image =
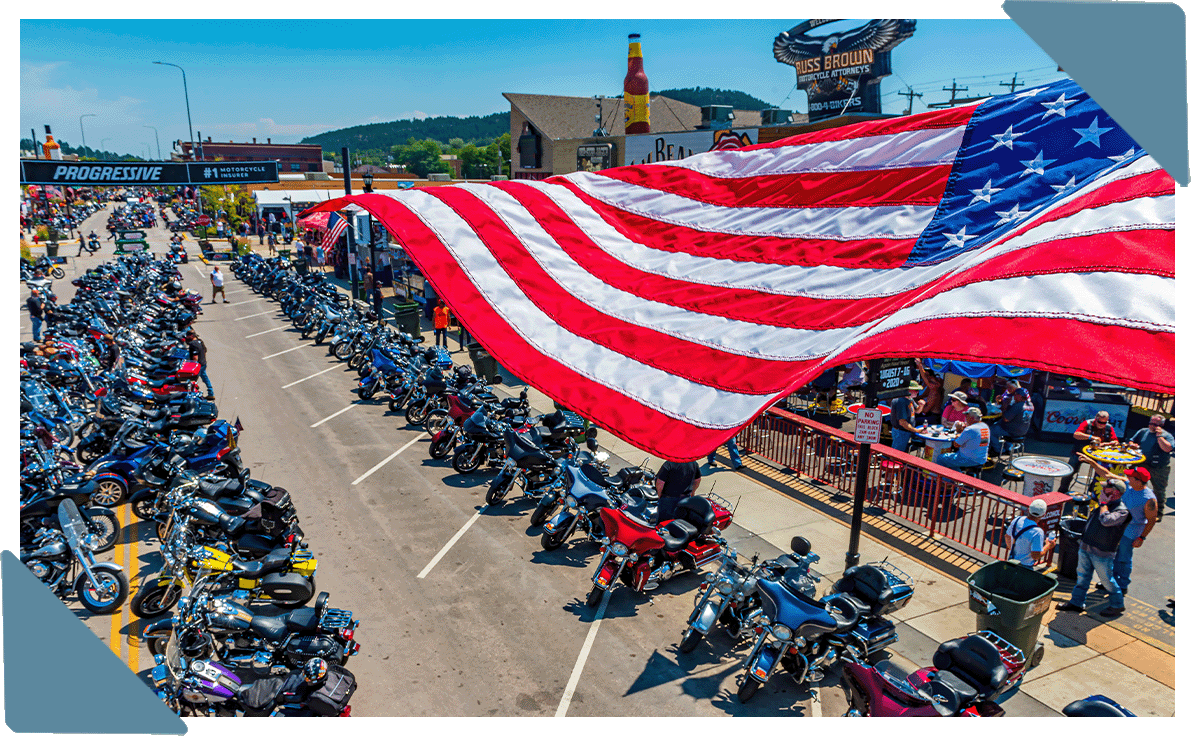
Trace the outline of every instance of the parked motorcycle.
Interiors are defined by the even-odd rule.
[[[21,547],[20,559],[36,577],[44,583],[62,600],[73,591],[83,606],[93,613],[106,614],[118,610],[128,595],[128,580],[121,567],[111,563],[96,563],[93,552],[99,543],[82,518],[73,500],[68,498],[61,501],[57,511],[60,529],[42,528],[34,536],[31,547]]]

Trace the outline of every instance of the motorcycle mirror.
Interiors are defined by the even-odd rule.
[[[589,426],[585,432],[585,436],[588,440],[592,440],[598,438],[598,428],[594,426]]]
[[[422,343],[425,341],[425,337],[421,335],[419,335],[415,340],[416,343]]]
[[[595,437],[589,437],[586,441],[586,447],[590,450],[594,452],[598,449],[598,442]]]
[[[798,556],[803,557],[811,552],[811,543],[804,537],[800,536],[796,536],[791,539],[790,546],[793,553]]]
[[[495,375],[490,382],[487,382],[491,385],[496,385],[503,384],[503,378],[500,374]]]

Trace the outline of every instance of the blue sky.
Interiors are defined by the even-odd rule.
[[[186,70],[194,128],[217,140],[295,142],[308,135],[357,124],[436,115],[480,115],[509,110],[501,92],[571,95],[618,94],[626,67],[627,33],[640,32],[651,89],[698,86],[740,89],[770,103],[806,112],[806,94],[794,89],[794,69],[772,59],[773,37],[804,19],[745,20],[555,20],[181,21],[21,21],[21,136],[48,123],[60,139],[80,144],[79,115],[95,113],[85,120],[87,144],[123,153],[156,156],[155,125],[166,158],[172,141],[189,137],[179,70],[150,63],[156,59],[182,65]],[[1010,20],[920,20],[915,35],[892,51],[894,74],[881,82],[886,112],[902,112],[906,99],[894,94],[910,85],[925,95],[914,107],[947,99],[952,77],[972,95],[1005,92],[998,84],[1014,77],[1036,85],[1062,76],[1051,59]],[[815,32],[854,27],[860,23],[843,21]]]

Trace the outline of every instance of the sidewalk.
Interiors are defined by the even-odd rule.
[[[1001,705],[1009,716],[1060,716],[1059,710],[1070,702],[1096,693],[1111,697],[1140,716],[1174,716],[1174,647],[1092,617],[1055,612],[1055,606],[1067,598],[1060,578],[1060,589],[1046,617],[1042,635],[1046,650],[1040,666],[1028,672],[1022,685],[1006,696]],[[792,480],[761,460],[744,455],[744,467],[738,473],[728,469],[722,448],[715,468],[702,465],[705,477],[701,490],[712,491],[737,506],[733,523],[726,533],[730,543],[741,551],[771,557],[787,550],[794,535],[806,536],[821,559],[814,569],[823,579],[819,591],[824,592],[843,571],[849,530],[847,515],[831,514],[829,495],[806,482]],[[968,590],[962,577],[979,564],[949,553],[937,543],[899,540],[896,530],[882,530],[879,524],[862,533],[859,556],[863,562],[886,559],[915,578],[915,595],[906,607],[894,615],[900,640],[890,647],[892,661],[911,670],[928,665],[941,642],[975,631],[976,616],[968,607]],[[600,429],[599,444],[613,456],[608,460],[613,468],[643,464],[656,471],[663,461]],[[502,371],[505,383],[494,390],[513,397],[524,387],[534,412],[553,412],[555,404],[546,395]],[[1099,606],[1104,594],[1090,593],[1089,607]],[[467,353],[452,352],[453,361],[467,365]],[[327,272],[328,278],[346,291],[348,285]],[[422,319],[423,333],[433,335],[427,320]],[[448,337],[452,346],[457,346],[457,330]],[[391,305],[386,305],[386,317],[392,317]],[[819,685],[833,687],[834,678]]]

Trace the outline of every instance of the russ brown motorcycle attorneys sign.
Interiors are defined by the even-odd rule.
[[[81,162],[30,160],[21,160],[21,185],[32,184],[108,186],[208,185],[227,184],[273,183],[279,181],[277,161],[253,162]]]

